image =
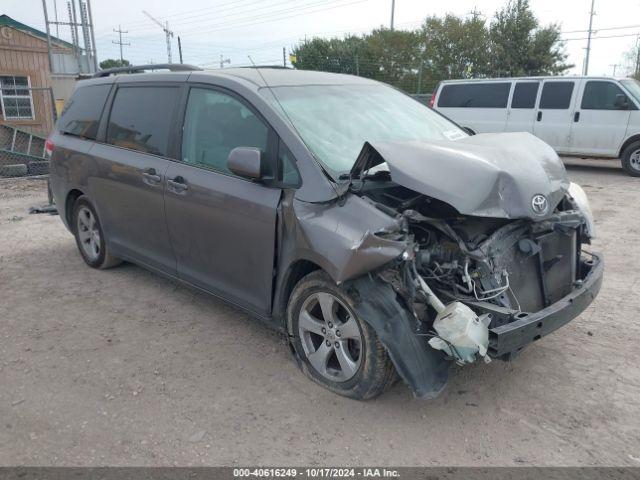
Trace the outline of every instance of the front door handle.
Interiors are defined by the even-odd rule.
[[[172,191],[177,194],[182,194],[189,188],[185,181],[183,177],[178,176],[173,179],[167,181],[168,188]]]
[[[578,111],[574,113],[574,122],[579,122],[580,118],[580,112]]]
[[[159,185],[161,181],[161,176],[157,174],[156,170],[154,168],[150,168],[145,170],[142,172],[143,181],[148,184],[154,186]]]
[[[542,119],[542,111],[538,111],[537,116],[537,121],[541,121]]]

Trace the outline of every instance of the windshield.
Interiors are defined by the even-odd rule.
[[[453,140],[468,136],[461,129],[440,115],[404,94],[390,87],[382,85],[351,85],[317,86],[279,87],[272,88],[280,104],[307,146],[334,178],[350,171],[365,142],[386,141],[411,141]],[[268,94],[274,106],[278,105],[273,96]]]
[[[640,84],[637,80],[631,79],[625,79],[620,81],[632,95],[638,103],[639,101],[640,103]]]

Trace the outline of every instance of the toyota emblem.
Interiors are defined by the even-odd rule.
[[[547,213],[548,209],[548,200],[543,194],[537,194],[533,196],[531,203],[533,212],[538,215],[543,215]]]

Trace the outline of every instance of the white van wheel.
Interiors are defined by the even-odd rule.
[[[623,153],[621,161],[623,167],[629,175],[633,176],[640,177],[640,141],[633,143],[626,148]]]

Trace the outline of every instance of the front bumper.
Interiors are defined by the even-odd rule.
[[[601,256],[594,253],[589,263],[583,262],[582,267],[586,272],[583,276],[581,284],[573,291],[555,303],[537,312],[529,314],[519,314],[514,317],[514,321],[489,329],[489,356],[506,359],[520,351],[527,345],[556,330],[571,321],[587,308],[599,293],[603,280],[604,262]]]

